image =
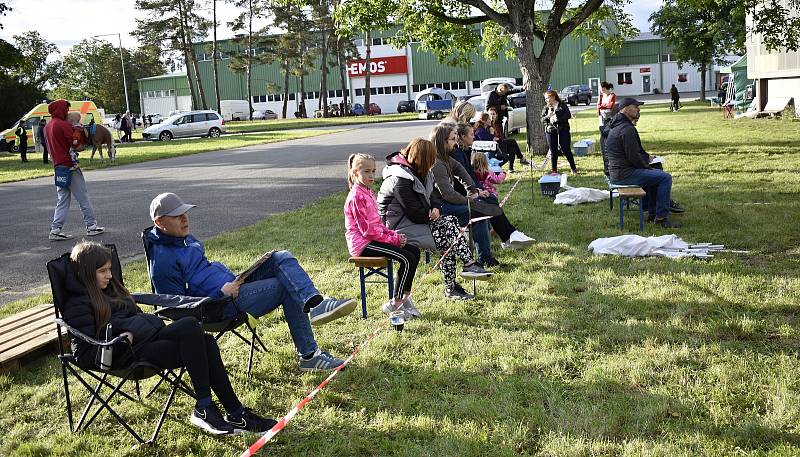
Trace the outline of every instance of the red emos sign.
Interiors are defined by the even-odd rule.
[[[370,75],[401,74],[406,74],[408,71],[406,56],[392,56],[390,57],[370,58]],[[361,77],[366,75],[366,64],[364,60],[358,60],[356,61],[350,61],[347,66],[347,72],[350,77]]]

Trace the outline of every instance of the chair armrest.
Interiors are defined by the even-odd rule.
[[[120,335],[108,341],[97,340],[83,333],[72,327],[60,318],[55,318],[54,321],[56,325],[64,327],[67,329],[69,333],[93,345],[104,347],[112,346],[115,344],[124,340],[130,344],[130,342],[126,335]]]

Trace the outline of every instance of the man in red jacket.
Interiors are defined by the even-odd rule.
[[[49,239],[55,241],[72,239],[71,235],[64,233],[62,229],[70,208],[71,196],[74,195],[79,204],[87,230],[86,235],[91,236],[99,235],[104,232],[104,228],[98,226],[86,187],[86,183],[81,170],[76,152],[72,149],[73,127],[66,119],[69,108],[69,102],[61,99],[48,104],[48,110],[53,119],[44,127],[44,133],[56,172],[57,203],[55,209]]]

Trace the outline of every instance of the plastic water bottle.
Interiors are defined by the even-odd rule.
[[[100,364],[100,368],[106,370],[110,370],[112,365],[113,349],[111,346],[104,346],[101,350]],[[112,329],[112,325],[109,323],[106,328],[105,336],[105,340],[108,341],[113,338]]]

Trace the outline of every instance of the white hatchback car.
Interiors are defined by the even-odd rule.
[[[167,141],[174,138],[197,137],[196,136],[217,138],[226,131],[223,118],[217,112],[210,110],[201,110],[176,114],[167,118],[159,124],[151,126],[143,131],[143,138],[147,140],[154,140]]]

